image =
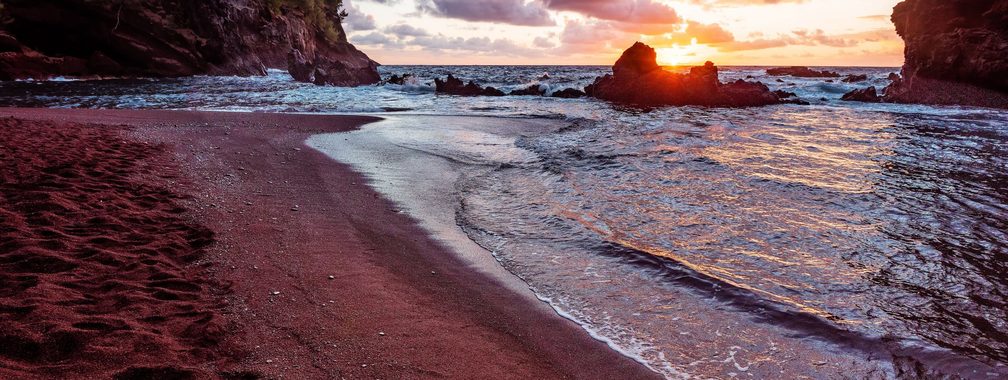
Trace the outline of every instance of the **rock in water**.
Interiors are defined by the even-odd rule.
[[[484,88],[471,81],[467,84],[450,74],[444,81],[439,78],[435,78],[435,83],[436,93],[441,94],[464,96],[501,96],[505,95],[503,92],[493,87],[488,87]]]
[[[623,53],[623,54],[613,67],[613,74],[597,78],[594,83],[585,89],[588,96],[619,103],[643,106],[689,105],[739,107],[768,105],[781,103],[780,98],[761,83],[740,81],[722,85],[718,78],[718,69],[710,61],[704,66],[692,68],[688,74],[682,74],[665,71],[658,66],[654,49],[642,43],[638,42]]]
[[[827,71],[816,71],[807,67],[797,66],[792,67],[778,68],[769,69],[766,71],[768,75],[775,76],[788,76],[812,78],[833,78],[840,77],[839,73]]]
[[[902,70],[902,78],[894,81],[885,91],[885,101],[911,103],[965,105],[1008,108],[1008,0],[907,0],[896,5],[892,18],[898,34],[905,40],[905,64]]]
[[[855,75],[857,74],[852,74],[847,76],[842,80],[842,81],[846,83],[853,83],[867,81],[869,77],[865,74]]]
[[[843,95],[842,100],[847,101],[851,101],[868,102],[877,103],[883,101],[878,95],[877,90],[874,86],[864,89],[854,90]]]
[[[552,94],[552,97],[559,98],[565,98],[569,99],[580,98],[586,96],[585,92],[583,91],[572,88],[567,88],[556,92]]]
[[[83,0],[43,1],[3,0],[2,17],[5,21],[0,26],[0,79],[49,78],[60,76],[93,77],[175,77],[201,74],[214,75],[265,75],[267,68],[288,68],[299,79],[341,85],[360,85],[378,82],[377,64],[348,43],[337,17],[326,28],[313,23],[299,6],[282,5],[274,8],[268,0],[217,0],[213,1],[129,0],[105,1]],[[317,76],[320,67],[325,75]],[[296,50],[300,56],[289,54]]]
[[[541,85],[535,84],[522,89],[515,90],[510,92],[509,95],[516,96],[541,96],[545,94],[545,90]]]

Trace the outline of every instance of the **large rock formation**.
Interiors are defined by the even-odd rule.
[[[47,78],[58,76],[93,77],[175,77],[199,74],[220,75],[263,75],[266,68],[288,68],[288,54],[300,57],[299,66],[290,70],[298,79],[338,85],[359,85],[378,82],[377,64],[347,42],[336,15],[328,15],[329,25],[318,25],[298,7],[267,0],[129,0],[107,1],[82,0],[41,1],[35,0],[4,0],[0,27],[0,79]]]
[[[781,99],[761,83],[746,82],[741,80],[723,85],[718,78],[718,69],[710,62],[700,67],[693,67],[687,75],[662,70],[656,63],[656,54],[654,49],[642,43],[638,42],[623,53],[623,54],[613,67],[613,74],[597,78],[594,83],[585,89],[588,96],[619,103],[644,106],[681,105],[721,106],[737,107],[771,105],[781,103]]]
[[[897,32],[905,41],[905,64],[902,71],[902,78],[897,80],[885,90],[885,101],[908,103],[952,104],[1008,108],[1008,0],[907,0],[897,5],[892,16]]]

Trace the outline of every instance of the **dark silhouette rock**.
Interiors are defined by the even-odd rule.
[[[847,76],[842,80],[842,81],[846,83],[854,83],[866,81],[868,80],[868,76],[864,74],[856,75],[858,74],[852,74]]]
[[[439,78],[435,78],[436,93],[461,96],[505,96],[503,92],[493,87],[488,87],[484,88],[471,81],[467,84],[450,74],[444,81]]]
[[[802,100],[794,93],[782,90],[777,90],[773,92],[778,97],[782,103],[790,104],[805,105],[810,105],[807,101]]]
[[[541,85],[535,84],[522,89],[511,91],[509,95],[516,96],[540,96],[544,95],[546,91]]]
[[[331,29],[319,26],[298,7],[284,6],[276,7],[264,0],[223,1],[131,0],[104,1],[84,0],[40,1],[11,0],[3,2],[3,22],[0,26],[0,79],[49,78],[57,76],[94,77],[176,77],[200,74],[213,75],[265,75],[267,68],[287,68],[300,80],[342,85],[357,85],[375,83],[379,80],[376,63],[348,43],[337,16],[333,15]]]
[[[885,89],[885,101],[905,103],[946,104],[1008,108],[1008,0],[906,0],[895,6],[892,20],[905,43],[905,64],[900,78]]]
[[[847,101],[869,102],[876,103],[883,101],[879,96],[876,88],[874,86],[863,89],[854,90],[842,96],[842,100]]]
[[[811,78],[834,78],[842,76],[839,73],[827,71],[816,71],[807,67],[797,66],[792,67],[774,68],[767,70],[767,74],[773,76],[789,76]]]
[[[415,75],[408,73],[401,76],[397,75],[399,74],[394,74],[390,77],[382,82],[385,84],[404,85]]]
[[[887,77],[887,79],[891,82],[899,81],[901,78],[902,77],[898,74],[894,73],[890,73]]]
[[[300,51],[295,49],[288,54],[288,72],[296,81],[303,82],[314,82],[314,65],[306,59]]]
[[[622,54],[613,67],[613,74],[597,78],[594,83],[585,89],[588,96],[618,103],[645,106],[684,105],[719,106],[734,107],[757,106],[781,103],[779,97],[761,83],[746,82],[741,80],[723,85],[718,78],[718,68],[708,61],[705,66],[693,67],[688,74],[673,73],[663,70],[656,64],[656,54],[653,48],[638,42]]]
[[[585,92],[583,91],[572,88],[567,88],[562,90],[554,92],[551,96],[558,98],[566,98],[568,99],[581,98],[586,96]]]
[[[543,81],[551,79],[551,77],[548,73],[544,73],[539,79],[541,81]]]

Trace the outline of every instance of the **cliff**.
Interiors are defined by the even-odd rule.
[[[213,75],[264,75],[266,68],[288,68],[288,56],[295,53],[305,58],[312,71],[320,67],[324,75],[311,75],[315,83],[353,86],[374,83],[379,80],[375,62],[348,43],[336,14],[321,15],[333,21],[322,26],[298,6],[282,5],[290,2],[271,0],[125,0],[115,1],[81,0],[44,1],[30,0],[5,0],[0,23],[0,79],[47,78],[58,76],[91,77],[176,77],[202,74]]]
[[[1008,108],[1008,0],[908,0],[900,3],[894,8],[892,19],[898,34],[905,40],[905,64],[902,70],[902,78],[896,81],[885,90],[885,101],[905,103],[951,104]]]

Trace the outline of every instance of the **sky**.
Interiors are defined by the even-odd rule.
[[[896,66],[903,64],[903,44],[888,17],[898,0],[343,0],[350,15],[343,23],[353,44],[381,64],[451,64],[610,65],[637,40],[655,47],[661,65],[697,65],[709,60],[721,65]]]

